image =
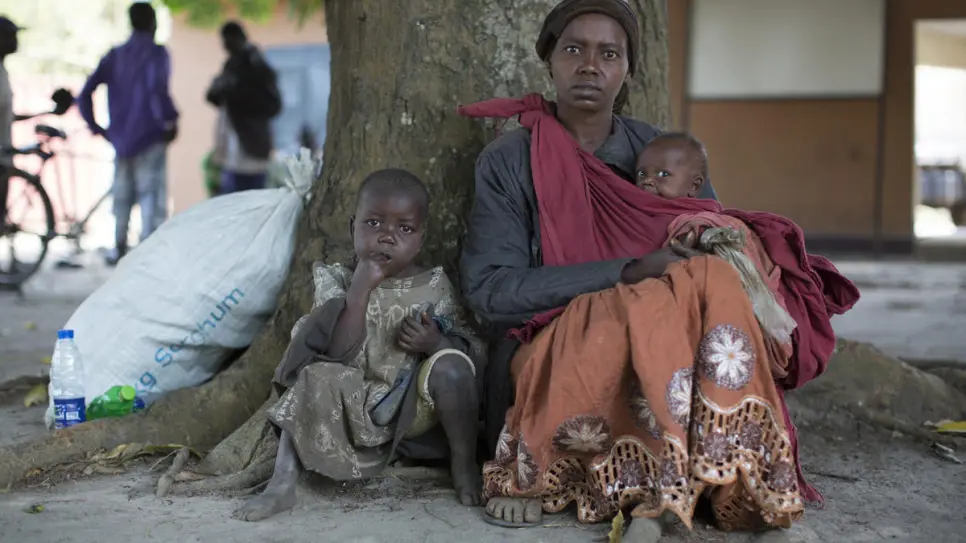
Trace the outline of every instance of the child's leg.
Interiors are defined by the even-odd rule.
[[[435,361],[428,378],[429,394],[434,402],[434,408],[449,442],[451,458],[451,472],[457,494],[463,505],[479,505],[481,500],[481,471],[476,458],[479,406],[475,375],[468,360],[457,354],[445,354]]]
[[[282,430],[279,440],[278,450],[273,475],[263,493],[249,500],[233,512],[233,517],[240,520],[251,521],[259,521],[293,508],[296,502],[296,489],[299,477],[303,469],[290,434]]]

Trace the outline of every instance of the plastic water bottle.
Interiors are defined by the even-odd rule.
[[[73,330],[59,330],[57,334],[57,341],[51,363],[50,381],[55,415],[55,428],[60,429],[84,422],[86,418],[85,414],[85,396],[83,384],[83,365],[79,351],[75,342]]]

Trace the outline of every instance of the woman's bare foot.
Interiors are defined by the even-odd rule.
[[[496,520],[511,524],[522,525],[536,524],[542,522],[542,505],[539,500],[522,498],[513,498],[499,497],[497,498],[491,498],[486,505],[486,515]]]
[[[454,455],[451,462],[451,475],[457,495],[463,506],[480,506],[482,499],[482,481],[480,469],[474,458],[460,458],[456,455]]]
[[[254,522],[266,519],[284,511],[292,509],[296,503],[296,483],[287,486],[270,484],[263,493],[250,499],[231,514],[233,518],[244,521]]]

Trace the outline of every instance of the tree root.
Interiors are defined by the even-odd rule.
[[[35,440],[0,448],[0,489],[20,483],[28,472],[35,469],[46,470],[55,466],[83,460],[92,451],[103,449],[111,450],[119,445],[132,442],[162,445],[174,443],[197,450],[209,450],[245,423],[262,405],[270,394],[272,373],[285,348],[288,334],[277,334],[274,321],[264,328],[248,351],[235,363],[208,382],[197,387],[173,391],[142,412],[123,417],[95,420],[46,434]]]
[[[175,482],[175,476],[183,470],[190,456],[190,449],[183,448],[177,452],[172,464],[167,471],[163,474],[159,480],[156,494],[157,498],[166,496],[170,487]]]
[[[268,481],[272,475],[274,468],[274,455],[263,454],[242,471],[226,475],[206,477],[190,472],[183,471],[172,477],[175,482],[165,487],[165,495],[191,495],[220,492],[249,493],[256,487]],[[166,480],[163,475],[159,483],[158,492],[161,492],[161,484]]]

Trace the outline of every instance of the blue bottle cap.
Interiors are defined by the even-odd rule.
[[[67,329],[61,329],[63,330],[58,330],[57,335],[57,340],[70,339],[74,339],[74,331]]]

